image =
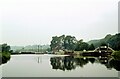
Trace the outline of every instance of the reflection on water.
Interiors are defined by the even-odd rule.
[[[9,62],[7,57],[5,61],[5,59],[4,58],[4,62],[8,61],[6,64],[2,65],[2,76],[5,77],[117,77],[118,75],[118,71],[120,71],[120,61],[115,59],[111,57],[104,57],[100,56],[98,57],[94,57],[86,56],[88,57],[78,56],[73,56],[55,55],[12,55]]]
[[[105,65],[107,69],[111,70],[113,68],[117,70],[118,71],[120,71],[120,60],[115,60],[114,58],[106,56],[92,57],[87,57],[89,56],[85,57],[79,56],[80,57],[72,56],[64,56],[60,57],[51,57],[50,60],[52,67],[52,69],[59,69],[65,71],[66,70],[70,70],[74,69],[79,66],[82,68],[83,67],[90,62],[90,63],[94,64],[95,63],[99,63]],[[9,61],[11,57],[10,56],[8,57],[3,56],[2,59],[2,63],[0,65],[3,64],[7,63]],[[37,60],[38,63],[41,63],[42,62],[42,58],[40,57],[38,57]]]
[[[79,57],[79,58],[72,56],[66,56],[64,57],[54,57],[50,58],[51,63],[52,67],[52,69],[59,69],[65,71],[65,70],[69,70],[76,69],[74,68],[81,66],[79,67],[83,67],[90,62],[90,63],[94,64],[95,63],[99,63],[105,65],[107,69],[111,70],[113,68],[117,70],[118,71],[120,71],[120,61],[118,60],[116,60],[111,57],[106,57],[108,56],[100,57],[102,56],[98,57]]]
[[[117,70],[118,71],[120,71],[120,60],[115,60],[114,58],[106,56],[92,57],[87,57],[89,56],[85,57],[79,56],[80,57],[72,56],[65,56],[59,57],[60,56],[56,57],[51,57],[50,60],[52,67],[52,69],[59,69],[65,71],[66,70],[70,70],[74,69],[79,66],[82,68],[83,67],[90,62],[90,63],[94,64],[95,63],[99,63],[105,65],[107,69],[111,70],[113,68]],[[10,59],[12,57],[8,56],[9,57],[3,56],[2,59],[2,64],[3,64],[7,63]],[[42,58],[40,57],[38,57],[37,60],[38,63],[42,63]]]

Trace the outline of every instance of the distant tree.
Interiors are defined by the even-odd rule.
[[[89,45],[89,50],[94,50],[95,48],[93,44]]]
[[[52,50],[53,50],[57,49],[58,43],[58,37],[56,36],[54,37],[52,37],[51,45],[50,46]]]
[[[48,52],[52,50],[49,48],[47,48],[46,51],[48,51]]]
[[[59,36],[52,37],[52,40],[50,45],[51,49],[51,50],[55,50],[59,51],[60,49],[63,50],[65,49],[70,50],[75,50],[77,41],[75,37],[73,36],[67,36],[63,35],[61,36],[57,37]]]
[[[80,41],[77,42],[77,45],[75,50],[78,51],[88,50],[89,46],[89,44],[80,40]]]
[[[120,33],[116,33],[118,34],[112,35],[110,34],[106,35],[106,37],[102,39],[97,40],[93,40],[87,43],[92,44],[93,43],[95,47],[95,48],[101,46],[106,46],[110,45],[108,46],[115,50],[120,50]]]
[[[100,46],[108,46],[107,43],[103,42],[101,42]]]
[[[51,50],[55,50],[60,51],[58,50],[65,48],[63,47],[64,45],[64,41],[65,35],[63,35],[59,37],[56,36],[52,37],[52,40],[50,45],[51,49]]]
[[[59,37],[59,43],[60,49],[64,49],[64,43],[65,35],[63,35]]]
[[[108,44],[109,42],[110,47],[114,49],[115,50],[120,50],[120,33],[117,34],[112,36],[107,42]]]
[[[75,50],[77,41],[75,37],[73,36],[66,36],[64,40],[64,48],[68,50]]]
[[[83,39],[81,39],[77,42],[80,43],[84,42],[83,41]]]
[[[11,54],[12,51],[9,45],[5,44],[2,44],[1,46],[2,52],[10,52]]]

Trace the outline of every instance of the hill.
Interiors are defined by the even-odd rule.
[[[92,44],[96,47],[94,48],[101,46],[103,44],[109,45],[109,46],[115,50],[120,50],[120,33],[113,35],[109,34],[104,37],[104,38],[96,40],[92,40],[88,41],[88,44]]]

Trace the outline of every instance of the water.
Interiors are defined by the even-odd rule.
[[[112,58],[104,57],[85,57],[75,56],[59,55],[49,55],[45,54],[47,55],[12,55],[10,60],[6,63],[1,65],[2,69],[2,77],[118,77],[118,72],[120,69],[120,61],[116,61],[111,59]]]

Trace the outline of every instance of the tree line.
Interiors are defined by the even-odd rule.
[[[101,46],[108,46],[115,50],[120,50],[120,33],[113,35],[109,34],[105,36],[105,38],[97,40],[92,40],[88,42],[84,42],[83,39],[77,40],[74,36],[66,35],[68,36],[63,35],[59,36],[53,36],[51,42],[50,46],[52,51],[67,50],[78,51],[89,50],[93,50],[98,47]]]
[[[64,50],[79,51],[88,50],[94,50],[95,48],[93,44],[90,44],[90,45],[86,42],[83,41],[83,39],[77,40],[74,36],[66,35],[68,36],[63,35],[61,36],[56,36],[52,37],[52,40],[50,45],[51,49],[51,50],[55,51]]]
[[[120,49],[120,33],[118,33],[114,35],[109,34],[104,37],[104,38],[97,40],[92,40],[87,43],[90,44],[94,44],[95,48],[100,46],[102,44],[103,45],[107,45],[113,49],[119,51]]]

